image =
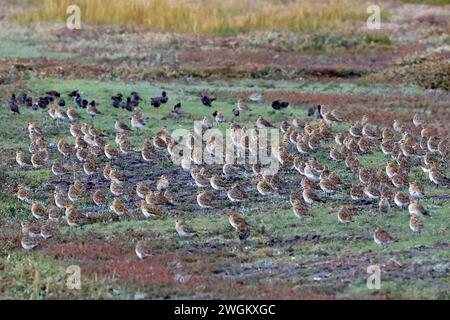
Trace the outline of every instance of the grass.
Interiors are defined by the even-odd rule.
[[[270,1],[264,0],[246,1],[230,0],[221,2],[209,1],[173,0],[169,1],[155,0],[144,1],[136,0],[132,1],[120,0],[82,0],[77,2],[81,10],[81,23],[132,25],[148,27],[156,31],[184,33],[192,33],[204,35],[234,35],[240,33],[269,30],[276,31],[289,31],[300,32],[309,30],[342,28],[350,22],[357,21],[364,22],[367,17],[365,2],[352,0],[338,1],[333,0],[319,1]],[[34,8],[29,15],[24,17],[23,22],[38,22],[65,21],[66,8],[74,3],[69,0],[45,0],[34,4]]]
[[[23,181],[34,190],[46,187],[49,169],[16,171],[13,166],[13,149],[27,146],[26,124],[33,119],[45,130],[49,143],[54,144],[66,126],[52,123],[43,111],[24,110],[21,116],[13,117],[6,108],[0,108],[0,118],[4,124],[0,131],[5,138],[1,145],[3,164],[0,216],[11,224],[8,230],[0,228],[0,236],[7,239],[0,247],[0,296],[4,298],[34,299],[79,298],[121,299],[173,297],[231,298],[242,297],[288,297],[287,288],[297,293],[310,290],[316,294],[329,295],[341,298],[447,298],[448,294],[444,275],[448,254],[438,245],[447,243],[448,231],[446,215],[450,207],[448,200],[425,199],[424,204],[432,210],[433,217],[425,221],[427,227],[420,237],[412,235],[407,224],[407,212],[395,209],[382,217],[375,215],[376,209],[369,206],[355,216],[355,222],[347,227],[337,224],[335,215],[337,207],[341,205],[341,194],[328,206],[316,206],[311,210],[315,217],[301,222],[293,215],[284,195],[279,197],[257,198],[255,202],[244,205],[241,209],[252,228],[251,242],[242,247],[236,247],[235,235],[224,214],[226,208],[199,213],[195,206],[187,202],[180,205],[181,212],[168,212],[166,219],[146,220],[140,216],[108,222],[95,223],[73,230],[61,225],[56,239],[49,241],[42,250],[30,254],[17,249],[18,222],[30,219],[28,208],[19,202],[12,194],[18,181]],[[74,80],[27,80],[24,85],[32,95],[38,95],[51,88],[65,93],[76,88],[89,99],[95,98],[99,103],[99,108],[105,115],[94,120],[96,127],[110,134],[114,131],[113,120],[118,117],[125,121],[129,114],[124,111],[112,109],[109,105],[109,96],[120,91],[128,94],[135,89],[146,97],[153,96],[165,88],[170,94],[170,105],[182,99],[184,111],[191,115],[189,119],[174,120],[170,115],[170,108],[150,109],[146,105],[145,112],[150,121],[142,134],[151,135],[164,125],[171,129],[179,127],[190,128],[194,119],[212,113],[211,109],[202,107],[197,99],[200,92],[218,93],[220,98],[213,107],[228,116],[239,94],[247,94],[257,88],[267,88],[266,93],[278,90],[308,94],[318,93],[386,96],[401,92],[403,97],[420,95],[426,92],[418,87],[368,86],[363,84],[326,82],[304,83],[284,81],[277,82],[256,80],[203,82],[187,84],[176,82],[162,83]],[[251,127],[256,112],[276,123],[289,116],[296,115],[305,118],[308,105],[298,104],[283,112],[275,113],[265,104],[252,106],[252,116],[243,114],[239,121]],[[392,258],[406,266],[403,275],[389,269],[382,274],[382,290],[374,292],[365,287],[366,267],[373,263],[389,264]],[[65,288],[65,268],[73,263],[81,266],[85,278],[81,292]],[[375,224],[381,224],[400,240],[384,250],[376,246],[371,239]],[[178,238],[172,225],[179,214],[201,233],[201,237],[185,240]],[[143,262],[137,261],[132,250],[138,239],[150,239],[157,257]],[[330,163],[325,153],[321,152],[315,156],[319,162],[326,163],[344,180],[351,181],[357,177],[340,164]],[[366,167],[381,168],[385,157],[378,151],[360,158]],[[249,295],[246,290],[258,293],[269,284],[282,287],[271,288],[266,296]],[[289,190],[298,183],[298,175],[289,173],[286,177]],[[185,275],[196,280],[182,285],[174,285],[174,280]],[[410,268],[419,261],[420,280],[415,281]],[[447,191],[426,186],[428,195],[442,195]],[[163,276],[156,277],[148,273],[150,266]],[[393,111],[399,113],[410,112],[407,105]],[[431,278],[426,270],[437,270],[438,278]],[[91,204],[82,202],[80,209],[91,210]],[[342,124],[333,129],[345,130],[349,124]],[[314,235],[320,237],[315,240],[301,240]],[[425,182],[425,175],[419,174],[415,177]],[[319,284],[316,277],[327,278]],[[159,169],[154,165],[148,173]],[[135,138],[131,141],[137,146],[139,142]],[[359,104],[349,108],[361,108]]]

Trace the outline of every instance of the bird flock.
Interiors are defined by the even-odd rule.
[[[92,122],[85,123],[75,107],[68,107],[58,91],[50,91],[35,101],[25,94],[10,97],[8,104],[10,111],[20,114],[19,106],[45,110],[51,119],[64,124],[65,136],[61,137],[54,148],[47,142],[44,130],[34,122],[28,123],[29,147],[27,151],[17,149],[16,158],[17,165],[25,169],[50,168],[54,176],[70,183],[56,185],[44,203],[35,198],[36,191],[29,188],[23,183],[18,183],[17,198],[30,206],[34,222],[22,222],[22,247],[29,251],[51,238],[55,229],[64,224],[74,228],[94,222],[109,214],[118,219],[125,219],[136,210],[145,219],[165,219],[178,207],[179,195],[170,187],[177,183],[177,178],[156,172],[158,179],[150,185],[145,176],[132,177],[120,164],[136,154],[142,165],[154,168],[156,163],[170,161],[179,168],[178,174],[189,173],[193,186],[197,187],[196,202],[202,211],[214,210],[224,198],[235,207],[228,215],[228,220],[238,239],[245,242],[249,238],[251,229],[240,209],[242,204],[250,201],[256,196],[265,200],[274,197],[290,202],[293,214],[301,221],[306,218],[317,219],[310,211],[313,206],[331,201],[341,201],[343,205],[336,210],[337,222],[346,225],[352,224],[356,206],[375,208],[381,218],[394,207],[409,210],[409,228],[418,235],[424,227],[424,218],[432,213],[422,205],[422,199],[426,198],[425,184],[409,178],[413,169],[420,168],[428,175],[430,184],[443,188],[449,187],[449,180],[445,175],[449,157],[448,141],[438,136],[436,129],[417,113],[409,124],[395,120],[392,125],[381,127],[374,125],[366,115],[357,121],[349,121],[336,109],[319,105],[307,111],[310,118],[291,117],[276,125],[258,115],[252,128],[238,122],[239,115],[251,109],[242,98],[231,112],[231,122],[222,112],[214,111],[211,117],[206,116],[182,139],[175,139],[165,126],[152,136],[145,136],[141,146],[133,145],[130,140],[137,130],[139,136],[146,125],[145,112],[140,105],[144,101],[136,91],[127,97],[120,93],[111,97],[112,107],[131,111],[130,125],[115,118],[113,137],[95,127],[92,118],[102,115],[93,99],[90,103],[77,90],[68,94],[74,105],[85,110]],[[259,162],[243,165],[225,161],[220,167],[207,164],[202,160],[204,152],[221,160],[226,158],[215,137],[202,138],[215,124],[229,123],[227,131],[235,148],[241,150],[245,157],[258,154],[259,148],[272,148],[261,143],[260,130],[279,128],[282,136],[276,150],[272,149],[273,157],[281,166],[277,173],[265,171],[265,165]],[[363,166],[359,157],[379,150],[385,155],[384,169],[372,169]],[[203,236],[177,215],[174,219],[175,230],[180,237],[187,238]],[[374,242],[383,247],[399,239],[377,224],[373,234]],[[141,240],[136,243],[135,251],[138,258],[143,259],[153,254],[147,241]],[[161,96],[150,98],[150,105],[157,109],[169,101],[167,93],[162,91]],[[352,173],[345,178],[327,164],[331,161]],[[180,101],[171,109],[175,119],[185,115]],[[290,106],[288,102],[275,100],[271,106],[278,112]],[[204,107],[211,107],[216,98],[203,95],[199,99]],[[248,98],[249,104],[258,104],[262,99],[262,93],[254,93]],[[90,202],[97,209],[86,211],[78,206],[81,200]],[[292,188],[285,182],[288,174],[295,174],[296,180]],[[320,163],[316,156],[319,152],[327,154],[327,163]],[[350,129],[344,129],[339,123],[347,123]]]

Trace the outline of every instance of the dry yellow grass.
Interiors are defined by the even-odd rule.
[[[367,17],[365,2],[356,0],[230,0],[219,1],[206,0],[79,0],[75,2],[81,7],[81,22],[131,25],[149,27],[156,31],[183,33],[193,33],[207,35],[231,35],[244,32],[270,30],[277,31],[292,31],[296,32],[309,30],[344,27],[346,23],[357,20],[364,21]],[[26,22],[37,21],[63,21],[66,16],[66,8],[74,3],[74,0],[42,0],[35,3],[35,7],[25,19]]]

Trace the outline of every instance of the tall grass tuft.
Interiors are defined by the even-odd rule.
[[[368,16],[366,9],[367,5],[363,1],[355,0],[228,0],[220,1],[200,0],[77,0],[77,4],[81,9],[81,15],[82,23],[133,25],[151,28],[156,31],[210,35],[232,35],[254,31],[288,31],[299,32],[309,30],[343,27],[347,23],[357,20],[363,22]],[[31,12],[23,18],[23,22],[41,22],[64,21],[66,17],[66,8],[74,3],[73,0],[42,0],[33,4]]]

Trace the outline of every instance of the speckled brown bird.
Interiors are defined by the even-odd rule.
[[[111,211],[113,211],[118,217],[128,215],[129,212],[128,209],[119,198],[115,197],[110,207]]]
[[[140,203],[140,207],[141,211],[146,218],[163,218],[164,214],[163,212],[157,209],[154,205],[150,204],[148,204],[145,200],[141,200]]]

